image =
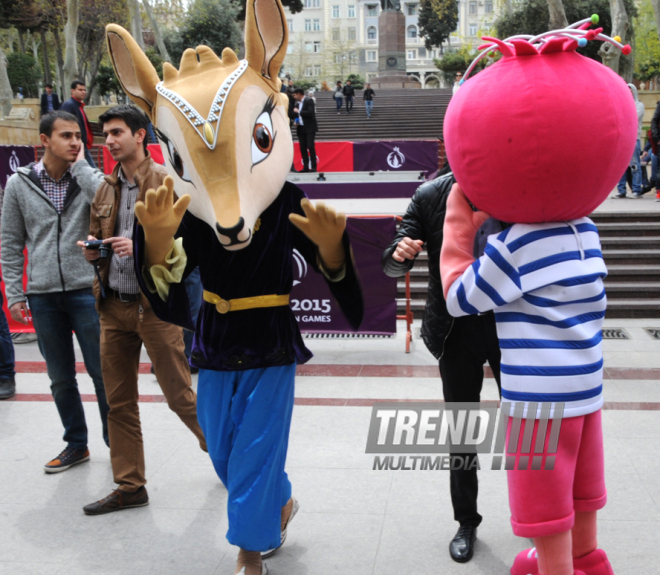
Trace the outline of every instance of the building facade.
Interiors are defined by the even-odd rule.
[[[381,9],[380,0],[304,0],[304,11],[293,15],[286,9],[290,37],[288,51],[282,70],[282,74],[290,74],[292,78],[316,81],[319,87],[324,80],[331,88],[338,79],[343,82],[351,74],[359,74],[368,81],[378,75],[378,19]],[[419,0],[401,0],[401,9],[405,16],[406,52],[406,73],[419,81],[422,88],[443,86],[443,75],[434,64],[434,59],[442,57],[439,48],[427,50],[419,33]],[[451,36],[449,43],[443,46],[444,50],[457,50],[464,46],[475,48],[479,45],[481,35],[487,35],[497,16],[498,0],[458,0],[459,18],[457,29]]]

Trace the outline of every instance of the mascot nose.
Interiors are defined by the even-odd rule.
[[[220,242],[225,246],[231,246],[244,243],[246,240],[239,239],[238,235],[243,231],[245,224],[243,217],[240,217],[238,223],[234,226],[226,229],[216,222],[216,228],[221,237]]]

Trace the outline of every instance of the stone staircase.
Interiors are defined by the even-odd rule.
[[[660,318],[660,213],[656,212],[608,213],[593,214],[591,217],[599,229],[603,254],[609,273],[604,281],[608,299],[607,318]],[[419,255],[411,272],[411,288],[412,310],[416,318],[422,318],[426,299],[428,276],[427,254],[425,250]],[[398,282],[398,296],[397,313],[401,314],[405,313],[405,282],[402,277]]]
[[[316,91],[315,95],[317,120],[319,127],[316,141],[400,140],[421,139],[436,139],[442,137],[443,118],[451,96],[451,91],[435,89],[421,90],[390,89],[392,90],[377,90],[371,119],[367,118],[363,98],[363,90],[356,91],[352,113],[347,115],[344,101],[341,114],[337,115],[335,101],[331,92]],[[295,127],[293,130],[294,141],[297,140]]]

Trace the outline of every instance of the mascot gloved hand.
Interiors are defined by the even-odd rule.
[[[629,164],[637,139],[638,123],[634,99],[624,81],[608,68],[575,52],[594,39],[612,43],[626,55],[631,48],[588,27],[598,22],[597,15],[567,28],[535,36],[521,35],[503,41],[484,37],[483,54],[470,66],[448,108],[443,128],[448,159],[459,186],[449,196],[440,265],[448,311],[455,317],[494,310],[501,351],[502,418],[509,416],[507,438],[507,475],[512,528],[516,536],[532,538],[536,546],[515,558],[511,575],[613,575],[606,553],[597,548],[597,513],[606,503],[601,412],[603,401],[602,325],[607,303],[603,282],[606,273],[597,228],[587,216],[605,200]],[[472,213],[460,190],[475,208],[511,225],[501,233],[489,236],[483,256],[474,261],[472,247],[479,216]],[[480,58],[497,49],[503,57],[473,78],[468,77]],[[556,453],[548,454],[548,438],[555,425],[560,425]],[[523,445],[525,437],[544,452],[531,457]]]

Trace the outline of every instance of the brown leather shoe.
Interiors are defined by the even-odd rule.
[[[128,508],[140,507],[148,505],[149,500],[146,488],[142,485],[136,492],[132,493],[116,489],[106,497],[98,501],[88,505],[83,508],[85,514],[90,515],[100,515]]]

